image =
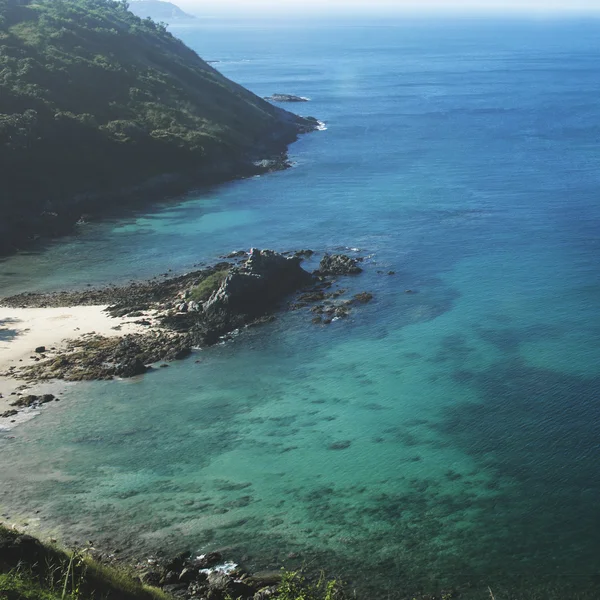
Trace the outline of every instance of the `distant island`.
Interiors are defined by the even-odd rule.
[[[160,0],[132,0],[129,5],[129,10],[135,15],[142,18],[150,18],[156,21],[160,21],[168,23],[178,22],[195,19],[195,17],[185,12],[173,3]]]
[[[286,148],[299,134],[318,128],[316,119],[302,118],[275,106],[223,76],[167,30],[165,24],[133,15],[126,1],[106,0],[0,0],[0,163],[2,167],[2,193],[0,197],[0,256],[26,247],[39,237],[54,236],[69,231],[78,220],[160,197],[182,193],[193,186],[229,180],[287,167]]]
[[[272,102],[308,102],[309,98],[304,97],[295,95],[279,93],[276,93],[270,96],[264,98]]]

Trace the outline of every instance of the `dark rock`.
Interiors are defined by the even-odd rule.
[[[33,407],[53,401],[56,399],[54,395],[50,394],[45,394],[40,396],[34,395],[29,395],[23,396],[14,401],[10,403],[11,406],[15,406],[21,408]]]
[[[220,552],[211,552],[197,557],[194,561],[195,566],[200,569],[212,568],[224,560]]]
[[[172,571],[181,572],[186,565],[187,561],[192,557],[191,552],[187,551],[183,551],[178,554],[166,562],[165,567],[166,571]],[[177,579],[178,577],[177,573],[176,575]]]
[[[239,599],[252,598],[255,592],[251,587],[242,581],[236,580],[223,573],[215,572],[209,574],[207,580],[210,591],[212,595],[209,594],[209,598],[229,597]]]
[[[36,348],[35,347],[35,352],[40,354],[45,352],[46,351],[46,347],[44,346],[40,346]]]
[[[188,586],[188,584],[182,583],[178,583],[176,584],[168,584],[163,586],[163,591],[169,593],[177,592],[179,591],[186,590]]]
[[[198,569],[194,567],[185,567],[179,575],[179,582],[188,584],[197,579],[198,573]]]
[[[324,300],[326,296],[324,290],[312,290],[298,296],[298,301],[304,303],[309,303],[318,302]]]
[[[369,302],[373,299],[373,295],[371,293],[367,292],[363,292],[356,294],[354,297],[354,301],[361,304],[365,304]]]
[[[208,584],[210,588],[224,591],[228,591],[232,580],[229,576],[223,573],[219,572],[214,572],[209,574],[207,578]]]
[[[128,378],[143,374],[147,372],[148,368],[140,358],[134,358],[134,359],[126,361],[122,363],[115,368],[115,375],[120,376],[118,377]]]
[[[163,360],[173,361],[176,360],[180,360],[190,355],[192,351],[191,347],[185,343],[170,349],[164,356]],[[167,364],[163,366],[168,366]]]
[[[300,259],[293,257],[288,258],[272,251],[252,249],[248,259],[237,267],[232,268],[219,288],[204,305],[203,321],[197,324],[195,332],[204,343],[215,343],[220,336],[270,312],[285,296],[312,282],[312,276],[300,267]]]
[[[345,305],[340,305],[336,307],[335,306],[334,313],[335,317],[340,318],[346,318],[350,313],[350,309],[347,304],[343,304]]]
[[[179,577],[178,573],[174,570],[169,570],[164,576],[161,580],[161,584],[163,587],[167,585],[170,585],[179,583]]]
[[[325,254],[320,262],[319,269],[315,273],[322,276],[325,275],[352,275],[361,273],[362,269],[358,265],[357,260],[343,254],[335,255]]]
[[[294,253],[294,256],[298,258],[310,258],[314,253],[314,251],[309,249],[301,249],[303,250],[299,250]]]
[[[16,410],[9,410],[0,414],[0,418],[9,418],[18,414],[18,411]]]
[[[193,598],[197,597],[199,598],[204,597],[208,589],[206,582],[206,576],[203,574],[199,574],[204,578],[201,580],[195,581],[189,584],[188,589],[188,594]]]
[[[142,584],[157,587],[160,585],[162,578],[161,573],[157,571],[152,570],[148,570],[141,573],[138,577]]]

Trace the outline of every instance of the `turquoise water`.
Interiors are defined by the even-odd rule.
[[[228,548],[228,553],[254,568],[318,563],[349,580],[369,598],[401,598],[414,590],[461,586],[482,598],[489,584],[496,592],[551,587],[561,599],[582,591],[599,598],[600,515],[598,511],[600,422],[599,219],[600,170],[598,166],[600,23],[594,21],[345,23],[243,23],[213,21],[173,31],[226,74],[264,96],[278,91],[309,96],[312,102],[291,107],[326,121],[328,130],[305,136],[292,147],[293,170],[196,192],[140,215],[82,227],[77,236],[0,263],[2,293],[82,286],[188,269],[238,247],[337,249],[357,246],[367,258],[365,274],[342,284],[353,292],[372,291],[376,301],[328,327],[313,326],[306,311],[283,314],[275,323],[243,333],[233,341],[135,381],[70,386],[66,399],[2,439],[0,502],[6,513],[35,515],[67,539],[91,539],[128,550]]]

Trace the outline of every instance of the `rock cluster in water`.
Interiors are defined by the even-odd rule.
[[[331,275],[354,275],[362,272],[362,268],[358,266],[358,260],[343,254],[337,255],[325,254],[320,263],[317,273],[324,276]]]

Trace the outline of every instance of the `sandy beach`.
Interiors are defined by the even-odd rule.
[[[34,352],[36,348],[45,347],[44,356],[50,357],[65,346],[66,341],[78,338],[88,334],[99,334],[107,337],[120,336],[130,333],[142,332],[146,328],[132,322],[131,318],[113,318],[105,311],[106,305],[90,306],[33,308],[20,308],[0,307],[0,414],[10,408],[9,403],[15,399],[13,393],[23,391],[39,393],[56,393],[59,388],[64,387],[64,382],[49,382],[32,385],[20,380],[10,377],[7,373],[11,367],[24,367],[35,363],[43,354]]]

